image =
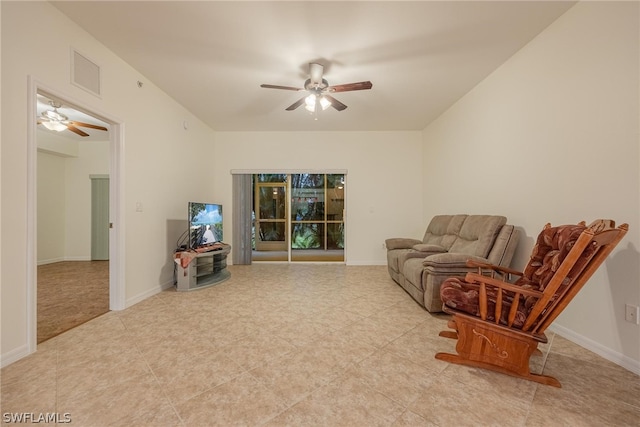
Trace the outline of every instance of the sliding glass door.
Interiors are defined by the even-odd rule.
[[[257,261],[263,260],[284,261],[344,261],[345,198],[345,174],[298,173],[285,175],[279,174],[254,174],[254,248],[253,259]]]
[[[254,191],[255,197],[254,209],[255,219],[255,250],[260,251],[287,251],[288,247],[288,239],[287,214],[288,210],[286,176],[278,175],[256,175]]]
[[[291,261],[344,261],[344,175],[310,174],[292,174],[291,179]]]

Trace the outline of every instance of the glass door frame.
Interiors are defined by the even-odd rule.
[[[346,184],[348,172],[346,169],[324,169],[320,170],[308,169],[242,169],[230,169],[231,175],[250,175],[252,185],[246,189],[246,196],[255,203],[255,198],[251,194],[254,189],[255,184],[255,175],[274,174],[288,175],[297,174],[308,174],[343,175]],[[327,261],[334,263],[342,263],[346,264],[347,260],[348,243],[347,234],[348,230],[346,213],[348,210],[346,192],[346,186],[345,184],[344,198],[343,202],[344,206],[342,223],[343,225],[343,239],[342,258],[338,261],[333,260]],[[237,243],[241,246],[245,244],[251,253],[252,228],[255,227],[255,218],[247,223],[246,240],[244,243]],[[290,263],[303,261],[292,260],[291,256],[290,231],[287,229],[287,259],[281,261]],[[290,178],[286,182],[288,198],[291,193],[290,182]],[[254,261],[261,262],[249,256],[249,264]],[[283,182],[273,182],[270,184],[286,184]],[[290,217],[288,213],[287,220],[290,224]],[[241,222],[236,220],[234,210],[234,222]],[[254,211],[255,213],[255,206],[253,206]]]
[[[307,259],[313,258],[312,251],[325,251],[319,260],[328,259],[335,261],[344,261],[345,208],[344,204],[345,174],[316,173],[290,174],[290,182],[291,242],[290,246],[292,253],[291,261],[296,261],[293,256],[294,252],[306,250],[307,254],[302,258]],[[304,178],[297,179],[296,175],[304,175]],[[334,252],[329,257],[329,251]],[[342,237],[336,240],[336,236]],[[321,177],[321,182],[317,179]],[[295,186],[297,182],[299,187]]]
[[[255,249],[258,251],[289,251],[290,234],[289,219],[289,182],[257,182],[254,175],[255,197],[254,205],[255,219]],[[283,218],[260,218],[260,190],[266,188],[270,188],[274,195],[278,193],[273,192],[277,188],[282,188],[285,202]],[[259,238],[260,234],[260,223],[284,224],[284,240],[271,241],[267,240],[262,240]]]

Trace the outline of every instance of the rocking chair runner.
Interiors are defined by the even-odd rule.
[[[545,331],[579,291],[628,231],[628,224],[623,224],[617,228],[612,220],[598,220],[586,227],[584,221],[578,224],[553,227],[548,223],[539,235],[528,264],[523,273],[507,268],[468,261],[469,266],[478,268],[478,273],[468,273],[464,279],[450,278],[443,283],[441,290],[444,312],[454,315],[447,325],[455,331],[442,331],[440,336],[458,339],[456,349],[458,354],[437,353],[435,357],[448,362],[483,368],[553,386],[562,387],[555,377],[530,373],[529,360],[539,343],[547,343]]]

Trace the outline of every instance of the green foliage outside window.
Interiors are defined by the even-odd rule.
[[[271,193],[271,186],[260,190],[259,199],[261,219],[270,219],[281,218],[279,213],[285,211],[285,203],[289,202],[289,213],[291,224],[291,237],[290,248],[295,249],[344,249],[344,192],[345,180],[343,174],[256,174],[254,182],[260,183],[286,183],[290,180],[291,195]],[[261,222],[259,230],[253,230],[254,234],[253,241],[259,234],[261,241],[284,241],[284,223],[272,224]]]

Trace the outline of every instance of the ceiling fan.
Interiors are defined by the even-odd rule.
[[[330,95],[332,93],[371,89],[373,83],[367,81],[352,83],[330,86],[327,81],[323,77],[324,65],[317,63],[309,63],[309,79],[306,80],[303,88],[266,84],[262,84],[261,87],[266,88],[298,91],[305,90],[310,93],[285,109],[288,111],[293,111],[304,103],[306,109],[311,112],[316,112],[319,108],[324,110],[331,106],[340,112],[348,107]]]
[[[88,123],[70,120],[67,116],[57,110],[63,106],[59,103],[54,101],[49,101],[49,103],[53,108],[53,110],[48,110],[41,113],[41,115],[38,119],[38,124],[41,124],[48,129],[60,132],[64,130],[68,130],[77,134],[83,137],[89,136],[89,134],[78,128],[83,127],[105,131],[109,130],[105,127]]]

